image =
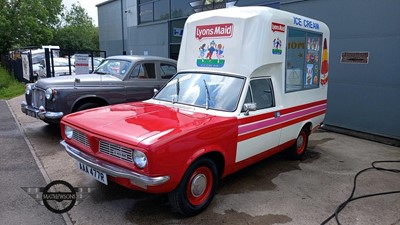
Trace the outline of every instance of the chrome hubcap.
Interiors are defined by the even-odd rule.
[[[198,197],[203,194],[206,188],[207,184],[207,180],[205,175],[203,174],[197,174],[193,179],[193,181],[191,185],[191,192],[193,196]]]
[[[304,141],[304,139],[302,135],[300,135],[297,139],[297,149],[301,149],[303,145]]]

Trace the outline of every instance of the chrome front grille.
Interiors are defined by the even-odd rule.
[[[133,150],[130,149],[125,147],[121,146],[108,142],[101,140],[100,139],[99,146],[99,151],[103,153],[123,160],[129,162],[133,162]]]
[[[75,130],[74,130],[72,138],[73,139],[78,142],[90,148],[89,143],[87,136],[83,133],[79,131]]]
[[[32,106],[35,108],[39,108],[41,106],[45,107],[45,91],[43,90],[34,88],[32,92]]]

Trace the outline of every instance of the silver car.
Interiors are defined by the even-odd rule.
[[[114,56],[104,59],[100,65],[91,74],[64,76],[40,79],[35,83],[26,84],[25,100],[21,104],[21,111],[27,115],[40,119],[49,124],[59,123],[62,117],[70,113],[96,107],[126,102],[145,100],[151,98],[154,94],[155,89],[160,89],[176,72],[176,61],[168,58],[153,56]]]

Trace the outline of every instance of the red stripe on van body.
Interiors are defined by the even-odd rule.
[[[325,114],[326,110],[326,100],[311,103],[279,111],[281,113],[280,117],[274,118],[276,117],[269,115],[272,113],[268,113],[261,116],[254,116],[260,118],[266,118],[263,120],[256,120],[257,123],[248,122],[254,120],[249,120],[250,118],[242,119],[249,123],[244,124],[241,119],[239,123],[240,124],[239,128],[238,137],[238,142],[242,141],[270,132],[287,127],[296,123],[321,115]],[[271,114],[274,115],[274,112]]]

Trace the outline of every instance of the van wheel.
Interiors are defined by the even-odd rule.
[[[200,158],[191,165],[186,172],[182,180],[177,188],[169,194],[169,200],[172,207],[182,214],[186,216],[193,216],[198,214],[208,207],[213,198],[215,194],[218,183],[218,175],[217,168],[215,164],[211,159],[207,158]]]
[[[303,128],[300,132],[295,142],[289,149],[289,153],[291,158],[297,160],[301,159],[305,154],[307,148],[309,136],[309,133],[307,129],[305,128]]]
[[[85,103],[79,106],[76,110],[76,112],[79,111],[85,110],[87,109],[99,107],[100,105],[96,103],[88,102],[90,103]]]

